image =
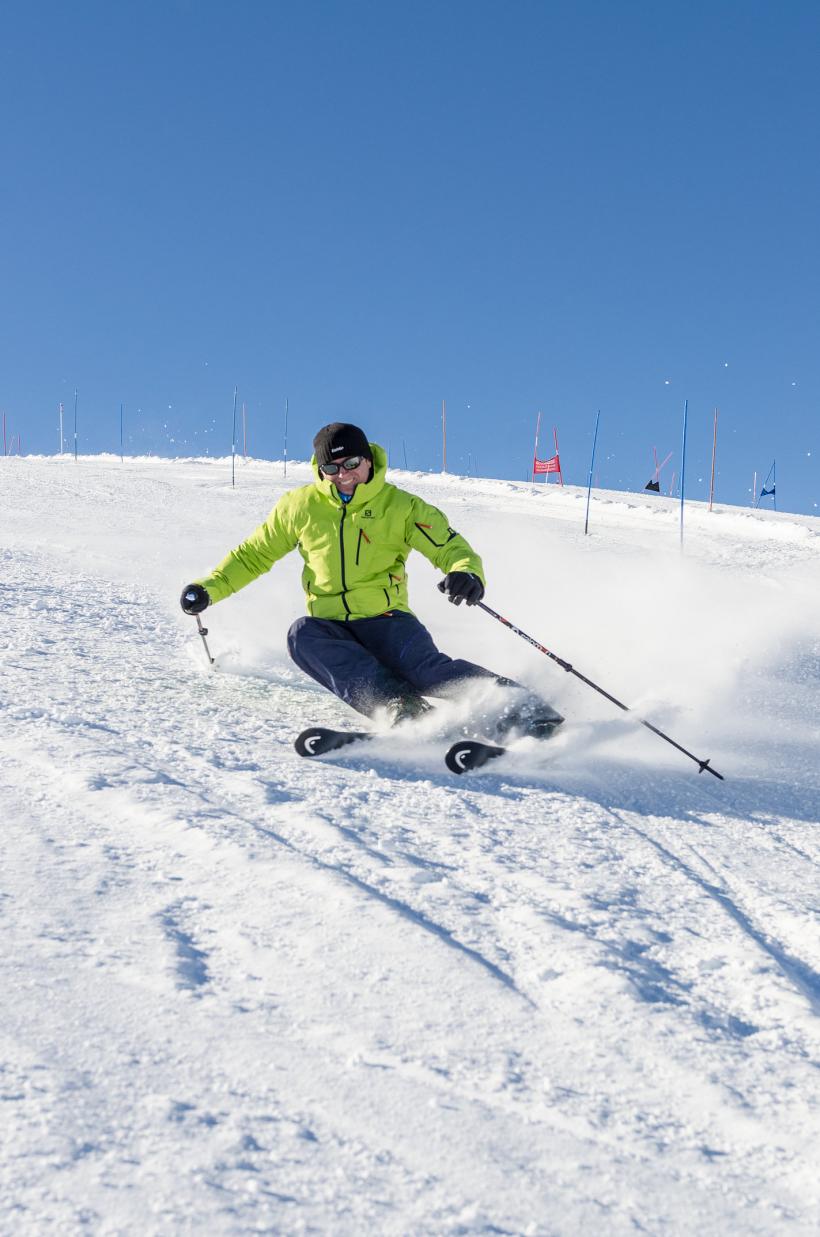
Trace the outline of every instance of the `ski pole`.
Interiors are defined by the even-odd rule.
[[[572,674],[624,711],[631,712],[630,708],[577,670],[569,663],[548,649],[498,613],[482,602],[477,602],[478,607],[500,622],[556,663],[567,672]],[[709,760],[701,760],[653,724],[638,717],[641,724],[698,764],[700,772],[707,771],[723,781],[723,775],[711,767]]]
[[[208,629],[202,624],[199,614],[196,614],[195,616],[199,633],[209,662],[212,667],[214,664],[214,658],[211,656],[206,637],[208,633]]]

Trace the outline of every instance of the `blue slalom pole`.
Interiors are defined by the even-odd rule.
[[[233,415],[232,438],[232,487],[235,487],[235,467],[236,445],[236,421],[237,399],[237,388],[235,385],[233,400]]]
[[[772,464],[773,504],[773,509],[777,511],[776,488],[776,459]]]
[[[588,534],[589,513],[595,454],[600,416],[600,410],[597,411],[595,427],[591,458],[589,471],[584,534]]]
[[[683,429],[682,438],[681,473],[680,486],[680,544],[683,549],[684,523],[685,470],[688,409],[688,398],[684,405]]]

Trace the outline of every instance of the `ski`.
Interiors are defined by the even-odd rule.
[[[323,755],[335,751],[353,743],[370,739],[374,737],[371,731],[343,731],[320,727],[310,727],[299,734],[294,742],[295,749],[300,756],[310,758]]]
[[[508,749],[504,747],[474,740],[462,740],[450,746],[445,756],[445,762],[448,769],[453,773],[460,774],[480,768],[492,760],[505,754]]]
[[[293,743],[298,755],[307,758],[314,758],[334,752],[354,743],[370,740],[377,736],[372,731],[344,731],[321,727],[310,727],[299,734]],[[505,754],[507,748],[475,740],[465,739],[452,744],[445,754],[445,764],[452,773],[459,774],[480,768],[493,759]]]

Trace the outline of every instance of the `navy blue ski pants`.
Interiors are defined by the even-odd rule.
[[[377,617],[347,621],[301,617],[291,627],[288,634],[288,650],[295,663],[315,680],[360,712],[370,715],[379,706],[404,697],[425,695],[444,696],[451,694],[458,684],[470,679],[490,679],[512,685],[509,681],[469,661],[451,658],[437,649],[429,632],[416,617],[405,612],[394,611]]]

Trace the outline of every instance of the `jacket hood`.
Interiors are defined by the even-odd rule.
[[[357,486],[347,506],[352,509],[365,505],[380,491],[386,482],[387,458],[385,450],[375,442],[368,443],[372,454],[373,468],[370,480]],[[310,458],[315,480],[313,484],[337,506],[343,505],[332,478],[321,476],[315,455]]]

